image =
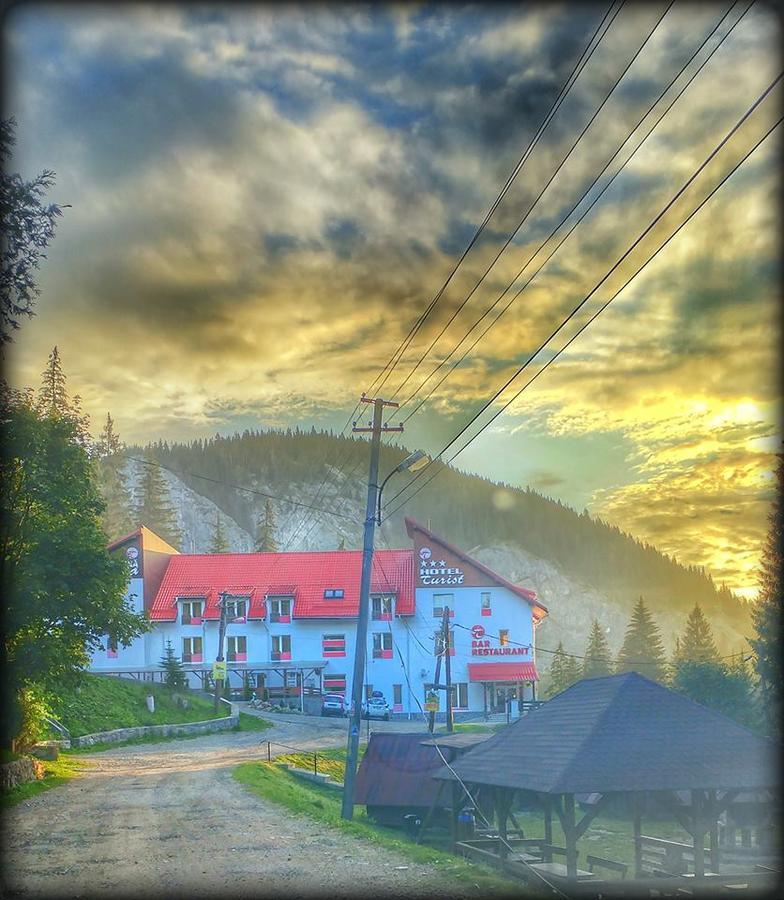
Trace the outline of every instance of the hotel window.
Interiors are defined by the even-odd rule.
[[[291,621],[291,598],[278,598],[270,600],[270,622],[282,622],[287,623]]]
[[[117,639],[113,637],[109,636],[107,640],[107,658],[113,659],[117,658],[118,654],[118,648]]]
[[[391,633],[387,632],[373,633],[373,658],[393,658],[393,646]]]
[[[509,629],[499,629],[499,643],[501,647],[506,646],[510,644],[509,635]]]
[[[202,622],[203,600],[192,600],[181,602],[181,624],[187,624],[200,625]]]
[[[393,707],[395,711],[401,711],[402,707],[402,684],[393,684]]]
[[[450,607],[450,617],[454,616],[454,595],[450,593],[451,594],[433,594],[433,617],[439,617],[443,616],[444,605]]]
[[[344,634],[324,634],[322,640],[322,653],[323,657],[346,657],[346,643]]]
[[[203,662],[202,649],[202,637],[189,637],[183,639],[183,643],[182,662],[188,663]]]
[[[226,608],[226,621],[230,622],[235,619],[245,619],[247,614],[247,603],[246,599],[241,599],[239,600],[227,600],[225,604]]]
[[[323,677],[323,686],[324,692],[346,694],[346,678],[345,674],[331,674],[325,673]]]
[[[372,620],[388,621],[392,619],[392,604],[393,600],[392,596],[374,596],[372,599]]]
[[[452,700],[453,708],[460,709],[464,709],[468,708],[468,683],[456,683],[451,686]]]
[[[434,656],[443,656],[443,632],[440,628],[434,635]],[[454,630],[450,629],[448,632],[448,652],[450,656],[455,656],[454,637]]]
[[[491,592],[482,592],[480,596],[481,596],[481,616],[489,616],[492,614],[491,605]]]
[[[324,589],[324,599],[344,599],[344,589]]]
[[[233,662],[243,662],[247,661],[247,648],[245,636],[232,636],[228,638],[228,643],[227,660]]]
[[[272,659],[277,661],[280,660],[291,660],[291,639],[289,635],[276,635],[272,637]]]

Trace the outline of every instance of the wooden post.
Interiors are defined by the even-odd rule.
[[[577,856],[575,826],[575,805],[574,794],[564,794],[563,803],[563,824],[565,836],[566,852],[567,879],[577,881]]]
[[[710,850],[710,868],[712,872],[719,873],[719,868],[720,864],[719,855],[718,827],[717,800],[717,791],[709,791],[708,793],[710,816],[709,844]]]
[[[451,800],[452,798],[451,819],[452,845],[452,849],[454,852],[458,838],[458,820],[461,786],[456,780],[452,784]]]
[[[701,879],[704,875],[704,826],[702,806],[702,792],[697,790],[692,790],[691,793],[693,812],[694,828],[693,839],[694,873],[695,879]]]
[[[504,794],[504,789],[496,788],[495,791],[497,800],[496,804],[498,813],[499,837],[499,854],[502,860],[506,859],[508,854],[507,841],[508,837],[507,826],[507,821],[511,803]]]
[[[634,845],[635,873],[636,878],[642,878],[642,842],[641,838],[642,834],[641,822],[642,816],[642,795],[635,793],[633,799],[633,823]]]
[[[487,686],[486,682],[482,682],[483,690],[483,709],[484,719],[486,720],[488,719],[487,698]]]
[[[544,838],[546,846],[552,846],[552,801],[549,795],[545,794],[540,796],[542,796],[544,811]],[[548,849],[543,855],[544,862],[552,862],[552,854]]]

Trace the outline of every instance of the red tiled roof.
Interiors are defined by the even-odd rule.
[[[538,681],[539,677],[534,662],[495,662],[493,663],[468,663],[469,682],[512,681]]]
[[[221,591],[250,597],[249,619],[263,617],[266,613],[265,595],[294,594],[293,617],[350,617],[357,616],[363,551],[314,552],[176,555],[171,557],[150,611],[151,620],[172,621],[176,618],[176,602],[178,597],[204,596],[206,600],[205,619],[218,618],[217,600]],[[414,574],[413,550],[375,550],[370,588],[372,592],[393,592],[397,594],[396,612],[403,615],[414,615]],[[343,589],[344,599],[324,599],[324,590]]]

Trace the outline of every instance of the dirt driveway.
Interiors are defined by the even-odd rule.
[[[234,765],[266,756],[266,739],[309,749],[344,745],[345,723],[321,719],[300,720],[276,716],[275,728],[263,733],[229,733],[154,745],[128,747],[85,756],[90,765],[81,777],[12,808],[4,818],[4,896],[43,897],[172,897],[328,896],[332,898],[376,895],[476,897],[474,886],[450,884],[441,872],[393,854],[272,805],[251,794],[230,776]],[[287,752],[273,745],[273,753]]]

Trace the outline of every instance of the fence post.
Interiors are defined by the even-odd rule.
[[[314,775],[318,775],[317,768],[317,755],[318,754],[314,753]]]
[[[268,739],[267,744],[267,748],[268,762],[271,762],[271,743]]]

